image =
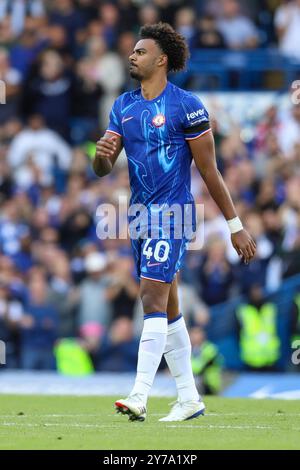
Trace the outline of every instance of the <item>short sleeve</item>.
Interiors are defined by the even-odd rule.
[[[209,115],[201,100],[195,95],[191,93],[189,93],[182,102],[183,111],[183,115],[182,124],[185,140],[190,140],[195,139],[208,132],[212,129],[210,129]]]
[[[118,135],[118,136],[122,137],[122,130],[121,123],[119,117],[119,111],[118,106],[119,108],[119,102],[120,101],[116,100],[111,110],[109,118],[109,124],[107,130],[107,132]]]

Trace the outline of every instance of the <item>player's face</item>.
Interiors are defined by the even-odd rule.
[[[154,40],[150,39],[142,39],[136,43],[133,53],[129,56],[130,68],[130,73],[131,77],[140,81],[148,79],[156,72],[157,68],[162,66],[166,64],[166,57],[161,50]]]

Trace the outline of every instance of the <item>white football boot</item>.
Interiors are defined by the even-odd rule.
[[[170,412],[166,417],[159,419],[159,421],[164,422],[179,421],[183,421],[193,419],[205,414],[205,406],[203,402],[197,401],[190,401],[182,402],[178,400],[175,403]]]
[[[139,395],[135,394],[127,397],[126,399],[122,399],[115,401],[115,405],[117,413],[122,413],[120,414],[128,415],[130,421],[144,421],[146,417],[147,411],[146,407],[144,403],[140,398]]]

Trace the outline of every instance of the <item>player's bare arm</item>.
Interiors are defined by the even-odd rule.
[[[217,167],[215,153],[214,139],[212,133],[208,131],[208,133],[188,142],[196,165],[209,190],[210,194],[223,214],[227,221],[236,218],[237,214],[232,200],[222,176]],[[241,229],[241,230],[231,235],[232,244],[240,257],[247,263],[254,257],[256,249],[256,243],[245,229]]]
[[[110,173],[122,149],[122,141],[121,137],[115,134],[109,133],[111,132],[106,132],[104,136],[97,142],[96,147],[96,152],[95,157],[93,163],[93,168],[96,175],[100,177],[104,176]]]

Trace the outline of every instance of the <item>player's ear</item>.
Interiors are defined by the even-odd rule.
[[[158,65],[161,66],[167,65],[168,58],[166,54],[161,54],[159,58]]]

